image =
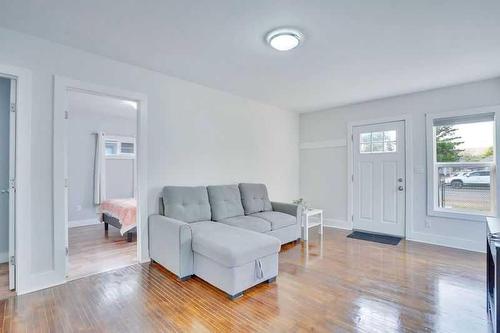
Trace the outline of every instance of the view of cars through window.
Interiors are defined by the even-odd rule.
[[[434,126],[435,144],[435,158],[434,165],[437,178],[437,202],[438,208],[460,212],[479,213],[487,215],[494,211],[491,188],[494,166],[494,121],[471,121],[467,119],[462,123],[455,118],[450,123],[440,122]]]

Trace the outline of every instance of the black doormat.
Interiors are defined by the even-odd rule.
[[[355,231],[350,234],[346,237],[350,238],[368,241],[391,245],[398,245],[402,238],[398,237],[385,235],[373,234],[364,232],[356,231]]]

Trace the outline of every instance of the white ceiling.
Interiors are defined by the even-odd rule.
[[[129,119],[135,119],[137,114],[136,103],[111,97],[78,92],[68,92],[68,106],[70,114],[76,113],[81,116],[91,113],[109,117],[117,117]]]
[[[242,1],[229,0],[195,1],[152,0],[146,1],[128,0],[112,1],[94,0],[78,1],[56,0],[0,0],[0,26],[19,31],[144,67],[284,108],[301,112],[317,110],[339,105],[493,77],[500,75],[500,0],[336,0],[264,0]],[[286,53],[277,52],[264,44],[263,35],[274,27],[295,26],[305,34],[305,40],[301,47]]]

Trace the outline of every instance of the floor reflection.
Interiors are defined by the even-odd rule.
[[[355,315],[354,321],[357,322],[357,328],[363,332],[383,332],[387,333],[403,331],[403,326],[400,320],[400,312],[397,306],[393,304],[383,302],[379,300],[370,299],[363,296],[356,301],[357,311],[357,315]]]

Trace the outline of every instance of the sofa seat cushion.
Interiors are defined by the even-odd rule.
[[[269,199],[267,189],[265,184],[240,183],[239,187],[241,194],[241,198],[245,214],[248,215],[259,212],[266,211],[272,211],[272,207],[271,202]]]
[[[263,212],[255,213],[249,216],[261,218],[271,223],[272,230],[276,230],[285,227],[296,224],[297,222],[297,218],[288,214],[272,211]]]
[[[190,225],[192,232],[192,248],[195,253],[202,255],[226,267],[235,267],[243,265],[253,261],[259,258],[278,253],[280,249],[280,242],[277,238],[263,234],[229,226],[221,223],[213,222],[198,222]]]
[[[251,216],[237,216],[218,221],[218,222],[232,226],[249,230],[262,233],[268,232],[272,230],[271,224],[270,222],[260,218]]]
[[[212,216],[212,220],[217,221],[228,218],[238,216],[244,215],[243,205],[242,207],[240,192],[238,186],[239,185],[220,185],[216,186],[207,186],[208,194],[211,207]]]
[[[164,215],[187,223],[202,221],[211,220],[211,210],[206,187],[165,186],[163,190]]]

